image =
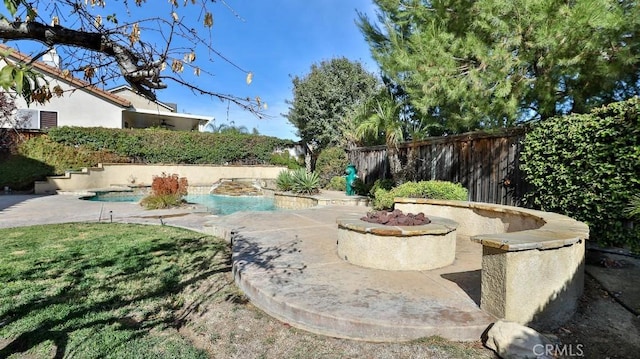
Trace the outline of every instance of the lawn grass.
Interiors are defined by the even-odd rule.
[[[325,337],[299,330],[272,318],[249,304],[230,278],[230,254],[227,244],[220,239],[173,227],[99,223],[87,224],[66,224],[0,229],[0,358],[224,358],[231,357],[254,358],[433,358],[493,358],[492,354],[473,343],[457,343],[434,337],[403,343],[370,343]]]
[[[67,224],[0,229],[0,358],[15,357],[26,355],[30,358],[72,357],[91,358],[206,358],[206,353],[195,348],[174,329],[180,325],[177,311],[184,303],[184,289],[198,285],[200,281],[216,273],[229,270],[229,253],[225,243],[216,238],[173,227],[94,223],[90,224]]]

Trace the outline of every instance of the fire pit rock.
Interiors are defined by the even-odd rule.
[[[366,216],[360,219],[366,222],[377,223],[392,226],[412,226],[429,224],[432,221],[421,212],[417,214],[409,213],[405,214],[400,210],[395,210],[391,211],[382,211],[368,212]]]
[[[340,258],[350,263],[363,267],[387,270],[429,270],[444,267],[452,264],[455,259],[456,235],[457,222],[444,218],[429,216],[429,223],[417,225],[391,225],[380,223],[374,223],[363,220],[369,217],[358,217],[338,219],[338,236],[337,251]]]

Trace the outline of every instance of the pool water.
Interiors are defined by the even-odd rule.
[[[271,211],[276,210],[274,199],[260,196],[230,196],[207,194],[199,195],[188,195],[184,197],[187,202],[199,204],[205,206],[211,214],[226,215],[240,211]],[[139,202],[144,196],[140,194],[125,193],[119,192],[104,192],[85,199],[92,201],[113,202]]]
[[[260,196],[230,196],[207,194],[202,195],[188,195],[184,197],[188,202],[201,204],[208,208],[208,211],[214,214],[226,215],[240,211],[272,211],[276,209],[274,199]]]

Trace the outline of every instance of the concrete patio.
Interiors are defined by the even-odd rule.
[[[458,238],[455,262],[451,266],[431,271],[386,271],[357,267],[342,260],[336,255],[337,217],[364,214],[369,208],[361,206],[322,206],[306,209],[269,212],[239,212],[225,217],[217,217],[204,212],[197,207],[156,211],[147,211],[133,203],[87,202],[72,195],[39,196],[29,195],[0,196],[0,227],[11,227],[50,223],[107,221],[158,225],[162,223],[206,233],[225,234],[232,238],[234,269],[237,283],[255,305],[271,315],[291,325],[317,333],[331,336],[372,341],[400,341],[435,335],[454,340],[478,340],[485,328],[496,319],[479,309],[480,287],[481,245],[472,242],[467,238]]]

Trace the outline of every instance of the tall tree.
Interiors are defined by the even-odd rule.
[[[569,1],[547,0],[435,0],[373,0],[379,9],[376,22],[361,14],[358,23],[384,75],[407,92],[411,103],[420,114],[426,126],[452,133],[482,128],[509,126],[519,121],[549,117],[573,112],[582,113],[596,106],[640,94],[639,70],[640,60],[640,7],[636,0],[583,0]]]
[[[156,90],[164,89],[171,82],[184,86],[194,92],[230,101],[253,111],[258,111],[262,104],[259,98],[249,99],[221,93],[207,87],[205,81],[196,81],[194,76],[214,76],[197,65],[203,61],[221,59],[230,63],[246,75],[246,81],[250,84],[253,74],[227,59],[213,47],[210,31],[214,23],[212,7],[216,1],[200,0],[171,0],[167,1],[125,0],[56,0],[3,0],[4,9],[0,8],[0,39],[13,42],[28,42],[36,44],[32,61],[37,60],[54,48],[66,55],[64,72],[78,75],[91,83],[103,83],[121,77],[144,96],[154,99]],[[7,91],[17,92],[28,101],[44,102],[57,92],[50,88],[29,68],[29,64],[11,62],[5,54],[0,54],[0,59],[8,63],[0,71],[0,86]],[[238,16],[224,1],[218,1],[229,11]]]
[[[298,130],[298,134],[304,142],[319,150],[330,146],[343,145],[345,125],[352,120],[346,117],[351,111],[376,93],[380,85],[379,80],[372,74],[367,72],[359,62],[353,62],[345,58],[335,58],[328,61],[323,61],[319,64],[313,64],[309,73],[303,77],[294,76],[293,81],[293,101],[287,101],[290,110],[284,115]]]

